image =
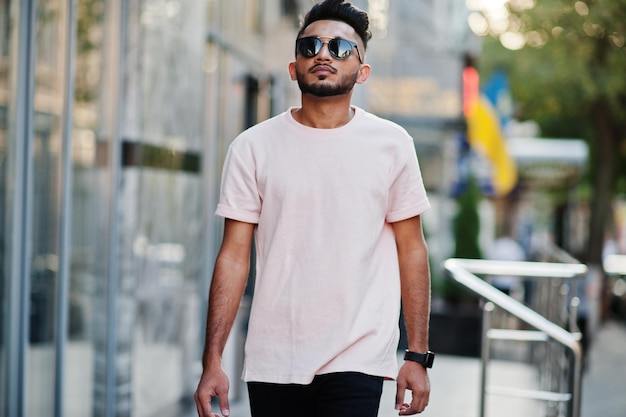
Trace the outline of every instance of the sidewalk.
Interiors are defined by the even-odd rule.
[[[438,355],[434,367],[429,372],[431,383],[431,398],[428,408],[419,416],[430,417],[477,417],[479,408],[479,392],[480,360],[475,358],[468,358],[444,355]],[[511,417],[538,417],[537,407],[532,402],[516,399],[494,397],[487,400],[487,410],[498,410],[497,415]],[[527,365],[503,363],[495,361],[491,370],[493,379],[504,380],[510,375],[515,375],[515,385],[520,388],[531,388],[535,377]],[[378,417],[396,417],[399,413],[394,409],[396,388],[394,381],[385,381]],[[231,404],[231,417],[250,417],[247,400]],[[399,354],[399,361],[403,360]]]
[[[581,417],[622,417],[626,415],[626,323],[609,322],[602,327],[596,336],[590,351],[589,369],[583,377]]]
[[[626,394],[624,390],[626,386],[626,325],[609,321],[596,334],[590,353],[589,367],[583,378],[581,417],[624,417],[626,413]],[[429,371],[431,382],[431,396],[430,403],[425,412],[419,415],[425,417],[478,417],[479,407],[480,360],[476,358],[469,358],[445,355],[437,355],[434,368]],[[486,417],[541,417],[541,409],[532,400],[493,396],[487,396]],[[493,361],[490,365],[489,377],[492,383],[500,382],[522,388],[533,388],[536,375],[531,367],[522,364],[498,361]],[[396,417],[398,412],[394,410],[395,394],[395,382],[385,382],[382,396],[379,417]],[[231,403],[231,417],[250,417],[244,386],[244,395],[242,400]],[[177,415],[183,417],[196,417],[195,411]]]

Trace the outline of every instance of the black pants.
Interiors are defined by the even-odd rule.
[[[275,384],[255,382],[248,382],[248,390],[252,417],[377,417],[383,385],[383,378],[352,372],[343,372],[316,376],[310,385],[287,384]]]

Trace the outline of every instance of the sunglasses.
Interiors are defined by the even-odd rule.
[[[332,38],[325,42],[320,37],[304,37],[296,40],[296,52],[306,58],[311,58],[319,54],[322,49],[324,44],[328,44],[328,50],[332,57],[339,60],[344,60],[348,58],[352,55],[353,49],[356,50],[359,61],[362,64],[362,60],[356,42],[351,41],[341,38]]]

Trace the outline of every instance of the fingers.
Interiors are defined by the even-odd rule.
[[[227,394],[219,397],[219,405],[221,412],[224,417],[228,417],[230,416],[229,403]]]
[[[198,415],[200,417],[212,417],[217,416],[212,413],[211,404],[211,397],[209,396],[206,398],[199,393],[195,392],[194,399],[196,404]]]
[[[427,373],[423,367],[414,365],[412,362],[401,367],[397,380],[396,404],[395,409],[399,411],[400,416],[417,414],[423,412],[429,402],[430,390],[430,385]],[[405,398],[407,390],[411,392],[411,397],[409,404]]]
[[[205,396],[196,392],[194,396],[195,401],[198,414],[199,417],[220,417],[219,413],[213,413],[211,405],[212,397],[211,395]],[[228,395],[227,393],[221,396],[217,395],[219,399],[219,406],[221,413],[223,417],[229,417],[230,415],[229,403],[228,399]]]
[[[397,384],[396,399],[396,404],[395,408],[399,411],[398,415],[402,416],[406,416],[423,412],[428,404],[428,400],[430,396],[430,384],[428,380],[428,376],[424,373],[415,375],[411,378],[405,378],[406,374],[402,374],[398,376]],[[406,398],[406,391],[411,391],[410,405],[408,402],[408,398]]]
[[[406,409],[408,406],[404,401],[406,386],[400,382],[400,380],[399,379],[397,385],[396,398],[395,405],[395,409],[400,411]]]
[[[218,397],[220,410],[224,417],[228,417],[230,414],[228,397],[229,389],[228,376],[220,369],[213,372],[205,371],[202,376],[194,396],[198,414],[199,417],[219,417],[219,413],[212,413],[211,402],[212,398]]]
[[[409,415],[416,414],[417,412],[413,410],[409,404],[404,403],[400,405],[398,409],[399,411],[398,415],[402,416],[403,415]]]
[[[405,403],[401,405],[399,411],[398,415],[401,416],[412,415],[422,413],[425,409],[427,404],[423,404],[422,402],[418,402],[414,405],[412,401],[412,404],[407,404]]]
[[[428,395],[420,395],[416,393],[413,393],[413,397],[410,404],[406,403],[402,401],[396,403],[395,409],[399,411],[398,415],[402,416],[407,415],[412,415],[422,413],[425,409],[428,404]]]
[[[220,417],[219,413],[212,413],[211,402],[211,396],[205,399],[200,395],[197,392],[194,396],[198,414],[199,417]],[[219,406],[221,413],[223,417],[229,417],[230,415],[228,396],[224,395],[219,397]]]

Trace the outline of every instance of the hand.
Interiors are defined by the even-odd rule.
[[[228,397],[229,387],[229,381],[227,376],[220,367],[216,370],[206,369],[203,373],[194,396],[195,401],[199,417],[219,417],[219,413],[212,413],[211,406],[211,398],[217,396],[219,399],[219,405],[221,413],[224,417],[228,417],[230,414]]]
[[[430,385],[428,375],[425,368],[421,364],[414,362],[406,361],[400,369],[397,379],[396,408],[399,412],[400,416],[417,414],[423,412],[429,401],[430,389]],[[410,404],[405,403],[405,391],[409,389],[412,393],[412,398]]]

